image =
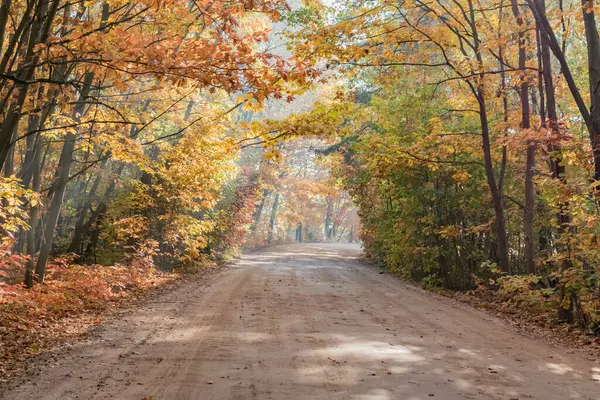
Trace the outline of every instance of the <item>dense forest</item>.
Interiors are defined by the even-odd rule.
[[[494,289],[516,308],[526,308],[564,322],[574,322],[599,334],[600,330],[600,294],[598,260],[600,153],[600,46],[594,2],[432,0],[382,1],[341,1],[328,10],[315,8],[296,11],[289,19],[298,28],[289,35],[298,59],[325,60],[327,68],[345,76],[338,97],[328,105],[318,106],[302,118],[303,123],[330,115],[326,126],[312,124],[313,135],[329,134],[328,129],[334,123],[341,139],[331,150],[336,161],[333,171],[358,206],[367,257],[402,276],[435,287],[455,289]]]
[[[104,309],[107,303],[136,291],[168,282],[183,273],[198,271],[228,258],[244,246],[254,248],[292,240],[358,240],[358,221],[347,194],[328,184],[329,176],[316,160],[313,149],[323,147],[321,140],[283,143],[250,129],[251,121],[290,113],[284,105],[307,90],[319,73],[311,64],[277,50],[279,37],[272,28],[291,8],[283,1],[106,1],[8,0],[0,8],[0,163],[3,172],[0,181],[0,334],[2,359],[11,359],[14,347],[34,352],[45,345],[51,335],[43,331],[66,318]],[[310,96],[293,106],[310,102]]]
[[[162,284],[180,273],[195,271],[231,256],[244,246],[251,249],[288,241],[362,241],[368,260],[402,277],[435,288],[495,293],[512,305],[600,334],[600,40],[593,1],[493,0],[345,0],[287,4],[284,0],[106,1],[4,0],[0,8],[0,223],[0,296],[1,338],[17,338],[34,352],[44,339],[39,330],[50,322],[95,308],[134,289]],[[8,346],[1,356],[10,358]]]

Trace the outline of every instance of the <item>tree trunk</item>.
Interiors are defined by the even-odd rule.
[[[535,262],[534,214],[535,200],[534,175],[535,171],[535,144],[528,139],[527,146],[525,177],[525,195],[524,218],[525,265],[527,273],[532,274],[536,273]],[[524,131],[529,135],[530,123],[529,84],[526,72],[526,40],[525,33],[527,28],[516,0],[511,0],[512,10],[518,25],[520,27],[519,38],[518,64],[521,72],[520,83],[520,99],[522,115],[521,126]]]
[[[556,107],[556,98],[552,72],[549,42],[542,37],[542,52],[544,83],[546,93],[548,118],[549,129],[556,135],[560,135],[558,123],[558,115]],[[566,185],[566,167],[563,161],[561,149],[555,145],[553,149],[554,151],[552,176]],[[558,224],[559,233],[561,236],[569,232],[571,219],[568,202],[564,202],[559,205]],[[558,310],[558,318],[560,321],[571,322],[573,319],[573,307],[571,303],[567,308],[561,307],[566,294],[565,285],[561,282],[559,285],[559,290],[560,302]],[[563,272],[571,269],[571,262],[568,257],[563,260],[560,267]],[[569,253],[569,244],[560,250]],[[543,0],[541,4],[545,13],[545,5]]]
[[[274,202],[272,207],[269,226],[268,236],[267,241],[272,243],[274,230],[275,227],[276,215],[279,203],[280,198],[280,194],[278,192],[275,196]]]
[[[566,81],[572,96],[585,123],[589,133],[592,148],[595,149],[595,136],[597,136],[592,125],[592,121],[590,113],[580,93],[565,57],[564,53],[548,20],[546,14],[544,0],[527,0],[527,3],[531,9],[535,18],[538,27],[542,36],[543,42],[545,41],[552,52],[558,60],[560,64],[562,74]],[[600,162],[597,162],[596,156],[600,156],[600,153],[594,151],[595,168],[600,168]],[[592,43],[592,48],[595,48],[596,44]]]
[[[303,229],[302,224],[303,223],[299,222],[296,229],[296,241],[298,242],[302,242],[303,240]]]
[[[488,120],[483,89],[478,90],[480,98],[479,104],[481,129],[482,129],[482,145],[484,156],[484,163],[487,181],[493,203],[495,216],[496,252],[496,256],[499,268],[506,273],[510,273],[509,252],[504,207],[503,196],[496,184],[492,162]]]
[[[484,86],[485,77],[483,73],[479,75],[479,81],[476,88],[472,87],[473,92],[478,102],[479,114],[482,137],[482,148],[484,156],[484,164],[488,186],[490,191],[494,208],[495,218],[496,248],[496,256],[499,268],[506,273],[510,273],[509,251],[504,208],[503,194],[496,181],[491,152],[490,135]],[[477,61],[483,71],[483,60],[480,49],[480,44],[475,16],[475,12],[472,0],[468,0],[469,11],[471,18],[470,25],[472,32],[475,52]]]
[[[26,262],[25,281],[26,286],[30,288],[33,286],[33,278],[34,258],[37,251],[36,238],[38,232],[39,222],[40,206],[37,205],[30,210],[30,228],[26,233],[26,245],[27,253],[29,257]],[[31,187],[35,192],[39,192],[41,184],[42,154],[42,138],[38,135],[36,139],[35,145],[32,156],[31,167]]]
[[[27,50],[21,68],[16,74],[22,83],[15,83],[14,89],[18,89],[18,94],[8,109],[8,113],[6,117],[2,122],[0,126],[0,165],[3,166],[10,150],[17,126],[21,117],[21,112],[27,98],[30,85],[28,82],[33,78],[39,56],[36,53],[35,47],[41,43],[45,43],[50,33],[52,24],[61,0],[52,0],[51,5],[49,1],[39,1],[34,14],[35,19],[31,28]],[[6,61],[3,58],[2,65]],[[3,67],[0,72],[4,72]]]
[[[6,158],[4,164],[4,175],[5,177],[9,177],[13,175],[14,171],[14,156],[15,148],[14,144],[12,145],[11,145],[6,155]],[[16,128],[15,131],[16,133]],[[14,141],[14,136],[13,139]]]
[[[98,187],[101,180],[101,176],[97,176],[92,187],[87,195],[85,200],[79,209],[77,213],[77,222],[76,222],[72,240],[67,250],[68,253],[72,253],[81,254],[81,245],[83,241],[83,238],[86,216],[89,208],[90,209],[93,197],[94,197]]]
[[[0,49],[4,48],[4,42],[6,30],[6,26],[8,21],[8,17],[9,17],[12,0],[2,0],[2,5],[0,8]]]
[[[90,239],[85,252],[84,258],[86,264],[97,264],[96,252],[100,235],[102,222],[105,216],[106,208],[106,203],[101,203],[96,210],[97,214],[93,228],[90,234]]]
[[[333,206],[334,208],[333,200],[329,198],[327,198],[327,208],[325,222],[325,233],[327,241],[332,239],[332,224]]]
[[[587,44],[588,56],[589,89],[590,93],[590,121],[589,132],[591,136],[595,166],[594,180],[600,180],[600,39],[595,19],[594,6],[594,1],[582,0],[582,10]]]
[[[543,68],[544,86],[546,94],[546,107],[548,118],[546,125],[554,135],[560,135],[558,124],[558,118],[550,52],[552,51],[561,64],[561,70],[567,81],[573,97],[577,104],[581,114],[590,129],[589,116],[570,72],[564,56],[564,50],[559,47],[555,36],[547,22],[544,0],[539,0],[535,3],[529,0],[528,2],[534,11],[537,27],[540,32],[541,47],[541,56]],[[559,321],[569,322],[573,320],[573,307],[570,294],[566,290],[564,283],[559,282],[558,289],[560,300],[557,312]],[[554,145],[552,149],[551,172],[554,179],[559,179],[564,185],[565,181],[565,166],[563,162],[560,146]],[[559,207],[559,235],[564,235],[570,228],[569,203],[561,203]],[[571,261],[567,257],[561,264],[560,268],[562,272],[566,271],[571,268]],[[568,294],[570,298],[568,307],[563,307],[563,302]],[[568,247],[560,251],[569,252]]]
[[[261,200],[259,205],[256,210],[254,220],[254,222],[251,227],[251,230],[254,231],[257,229],[259,222],[260,224],[260,219],[262,215],[267,197],[270,195],[270,191],[265,189],[263,192]]]
[[[62,150],[57,171],[53,185],[53,193],[47,215],[43,232],[43,238],[38,258],[35,272],[37,281],[43,284],[46,270],[46,266],[51,250],[56,226],[62,206],[63,200],[69,177],[70,168],[73,161],[73,152],[75,145],[77,135],[73,133],[68,133],[65,137],[65,141]],[[85,75],[83,85],[78,103],[75,107],[73,114],[74,120],[79,121],[84,111],[87,97],[89,95],[94,74],[88,71]]]

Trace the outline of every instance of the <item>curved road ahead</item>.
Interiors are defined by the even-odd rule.
[[[382,275],[356,261],[360,248],[350,245],[297,245],[275,247],[245,256],[241,261],[199,281],[189,282],[116,320],[103,324],[93,337],[48,359],[36,378],[0,395],[7,399],[182,399],[401,399],[410,400],[439,399],[600,399],[600,363],[581,359],[522,336],[486,314],[410,287],[388,275]]]

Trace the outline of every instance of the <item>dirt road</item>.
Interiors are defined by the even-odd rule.
[[[600,363],[573,356],[521,336],[487,315],[412,288],[387,275],[381,275],[357,262],[358,247],[349,245],[290,245],[276,247],[246,256],[238,263],[200,282],[191,282],[118,320],[104,324],[95,336],[53,357],[32,380],[2,394],[7,399],[311,399],[523,399],[600,399]]]

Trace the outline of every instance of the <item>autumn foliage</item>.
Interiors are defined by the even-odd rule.
[[[57,343],[65,338],[85,331],[85,326],[99,321],[99,316],[113,303],[140,293],[145,289],[164,284],[173,280],[177,275],[161,273],[147,258],[137,260],[131,265],[102,266],[98,265],[86,266],[72,264],[71,260],[56,259],[49,265],[46,283],[29,289],[19,285],[0,285],[0,341],[4,344],[0,348],[0,358],[6,366],[30,354],[36,354],[41,350]]]
[[[553,321],[575,323],[590,333],[600,333],[600,294],[598,260],[598,184],[600,167],[599,80],[600,54],[595,2],[491,1],[433,0],[381,1],[341,1],[330,7],[312,3],[287,18],[294,27],[288,36],[297,57],[307,57],[328,71],[324,76],[337,88],[337,96],[301,115],[295,115],[283,122],[273,121],[269,133],[276,129],[296,136],[299,131],[321,137],[337,137],[337,144],[332,146],[333,171],[358,206],[366,254],[373,262],[402,276],[432,286],[466,291],[487,286],[501,302],[520,299],[512,305],[534,311],[554,309]]]
[[[50,326],[100,311],[113,300],[171,280],[173,271],[195,271],[236,252],[242,244],[257,202],[255,177],[246,179],[239,159],[243,134],[238,122],[246,112],[259,109],[271,99],[292,99],[318,73],[303,60],[283,57],[269,49],[272,27],[290,7],[281,0],[213,1],[72,2],[60,0],[4,1],[0,7],[0,164],[3,176],[0,180],[0,311],[2,319],[2,343],[15,339],[18,345],[2,349],[2,358],[9,360],[14,349],[34,351],[45,346]]]
[[[0,233],[0,293],[1,339],[16,338],[17,348],[31,353],[44,346],[45,331],[69,318],[94,315],[114,300],[166,282],[178,273],[194,271],[247,249],[289,241],[361,241],[367,257],[378,266],[431,287],[483,293],[504,304],[511,303],[556,322],[572,323],[594,334],[600,333],[600,211],[599,206],[600,168],[600,43],[593,2],[494,0],[340,0],[333,5],[307,0],[293,9],[283,0],[114,1],[12,0],[0,5]],[[284,38],[272,32],[276,22],[287,26]],[[6,361],[14,348],[1,350]]]

